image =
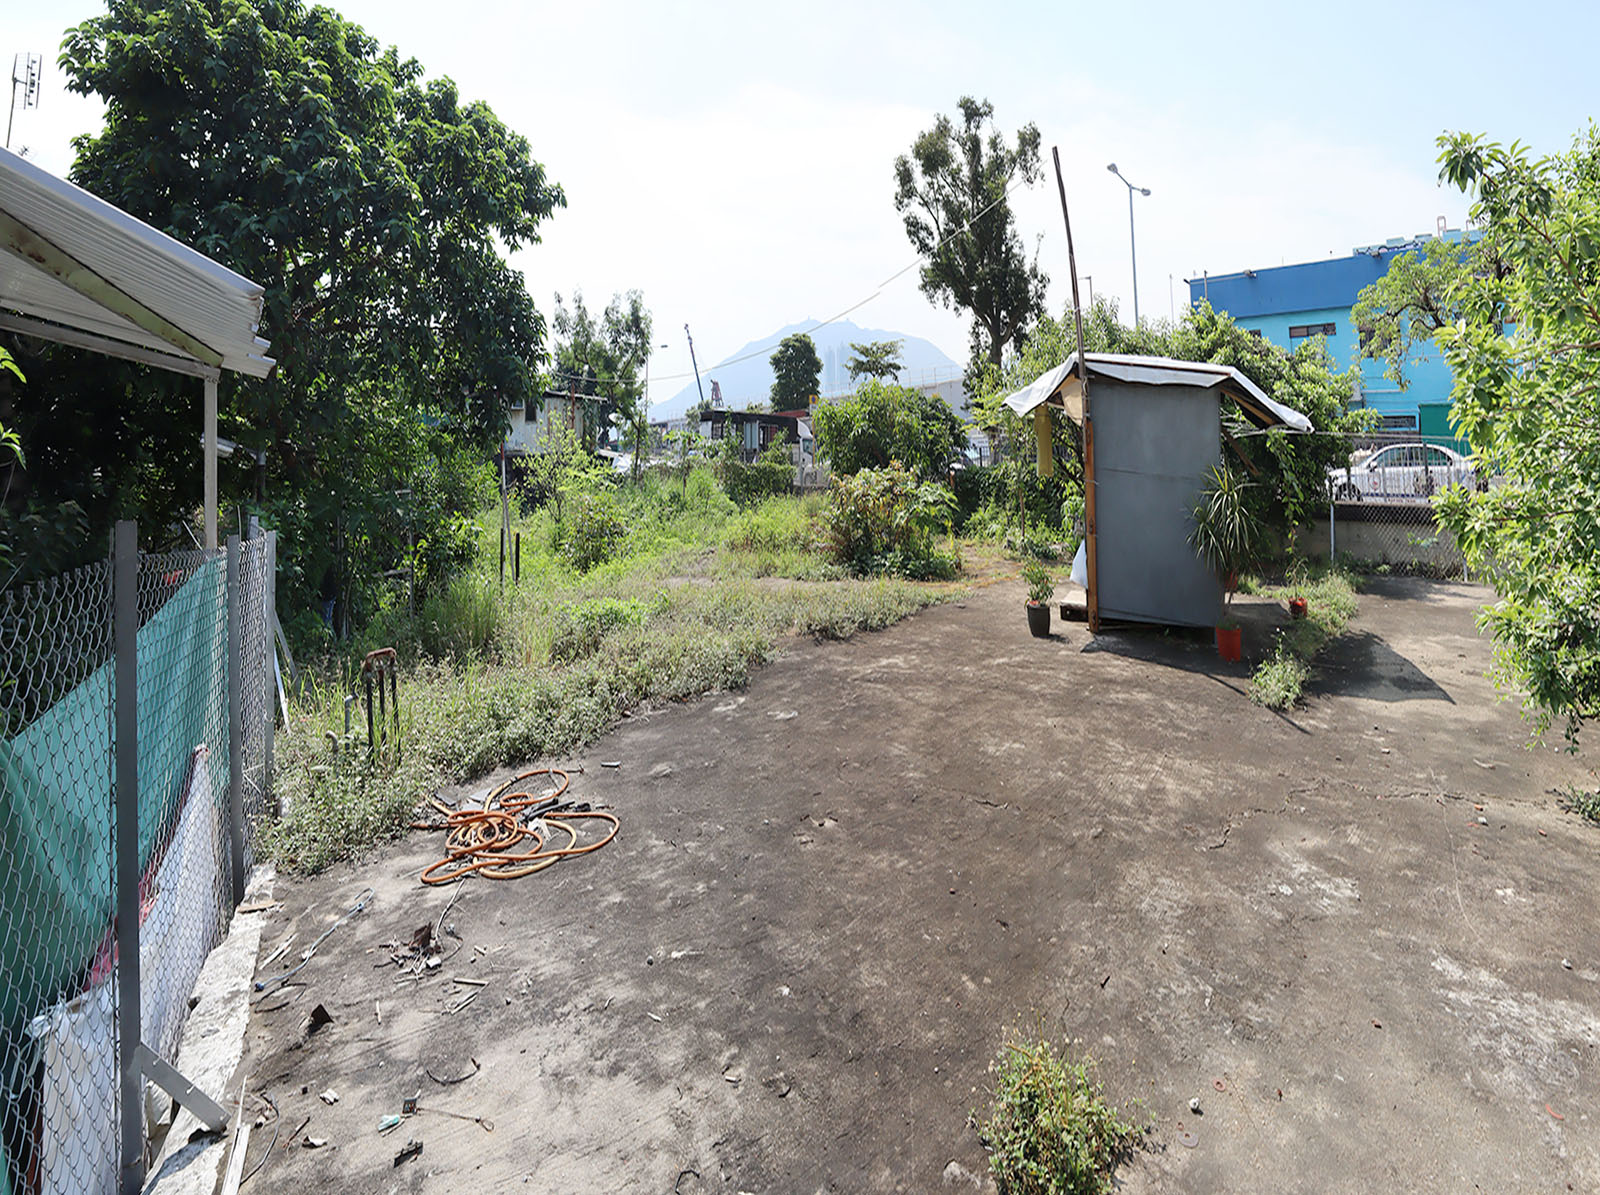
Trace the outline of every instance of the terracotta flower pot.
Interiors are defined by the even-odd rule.
[[[1027,616],[1030,633],[1035,637],[1044,638],[1050,635],[1050,609],[1047,603],[1030,602],[1026,604]]]
[[[1218,625],[1215,629],[1216,646],[1221,658],[1228,662],[1239,662],[1242,657],[1242,627],[1238,626],[1226,627]]]

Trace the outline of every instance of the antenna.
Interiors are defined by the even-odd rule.
[[[37,108],[39,100],[42,65],[42,55],[24,52],[14,55],[11,104],[7,130],[5,148],[10,148],[14,117],[18,104],[18,89],[22,91],[22,107],[26,109]]]

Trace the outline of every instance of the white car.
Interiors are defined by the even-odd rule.
[[[1419,443],[1391,445],[1378,450],[1361,462],[1329,470],[1329,481],[1334,501],[1355,501],[1370,499],[1390,501],[1424,501],[1437,491],[1456,485],[1472,487],[1478,483],[1474,461],[1446,447]]]

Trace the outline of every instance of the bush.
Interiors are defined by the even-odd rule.
[[[828,496],[828,506],[823,521],[829,551],[835,560],[860,574],[890,572],[920,580],[953,574],[959,563],[935,550],[934,531],[948,519],[954,504],[948,488],[935,483],[918,483],[911,473],[895,463],[884,469],[864,469],[849,477],[835,477]]]
[[[563,559],[578,572],[586,572],[612,557],[625,537],[625,525],[615,498],[606,491],[583,492],[567,502],[566,516],[559,526],[560,549]]]
[[[1270,709],[1283,710],[1290,708],[1300,699],[1305,681],[1309,675],[1309,668],[1306,662],[1285,648],[1284,644],[1280,641],[1272,657],[1261,664],[1253,674],[1249,686],[1249,695],[1251,700]]]
[[[588,658],[598,650],[604,637],[615,628],[642,625],[646,612],[645,604],[639,601],[613,598],[599,598],[555,608],[551,616],[551,641],[549,651],[550,660],[555,663],[571,662]]]
[[[746,464],[737,459],[738,449],[736,441],[725,440],[717,467],[717,477],[725,493],[737,506],[744,507],[758,504],[772,497],[789,494],[793,490],[795,471],[788,454],[788,443],[775,440],[754,462]]]
[[[992,1066],[996,1078],[990,1117],[976,1125],[1000,1195],[1102,1195],[1113,1190],[1111,1176],[1117,1164],[1129,1155],[1142,1132],[1105,1101],[1102,1086],[1091,1075],[1088,1061],[1073,1061],[1065,1047],[1058,1049],[1045,1040],[1024,1040],[1009,1037]]]

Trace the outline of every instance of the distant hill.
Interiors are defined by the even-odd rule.
[[[720,363],[700,367],[706,395],[710,396],[712,379],[718,382],[726,406],[738,410],[754,400],[767,401],[774,377],[768,360],[784,337],[797,332],[809,332],[823,363],[820,391],[825,395],[843,392],[851,387],[845,364],[851,355],[850,344],[889,340],[902,340],[902,382],[910,386],[959,379],[962,367],[930,341],[887,330],[863,328],[844,320],[811,331],[814,319],[780,329],[761,340],[751,341]],[[651,403],[652,419],[676,418],[700,399],[693,379],[671,398]]]

